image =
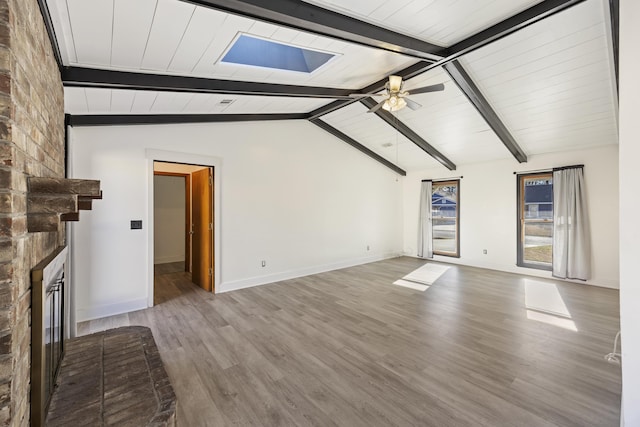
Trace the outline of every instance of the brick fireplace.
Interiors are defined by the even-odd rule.
[[[31,293],[30,270],[57,247],[64,244],[64,224],[56,232],[28,233],[26,217],[27,177],[64,177],[65,168],[63,90],[59,72],[38,5],[37,0],[0,0],[0,425],[25,426],[29,424],[30,356],[30,315]]]

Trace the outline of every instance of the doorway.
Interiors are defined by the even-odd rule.
[[[189,281],[207,291],[215,293],[214,230],[214,168],[211,166],[153,161],[154,196],[153,200],[154,234],[153,244],[154,250],[153,269],[154,273],[154,305],[171,299],[171,289],[176,281]]]

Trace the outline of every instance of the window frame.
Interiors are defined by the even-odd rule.
[[[534,178],[541,179],[552,179],[552,192],[553,190],[553,171],[545,171],[543,172],[524,173],[516,175],[517,193],[517,210],[516,214],[517,230],[517,267],[529,268],[548,271],[552,271],[552,262],[547,265],[542,263],[531,263],[524,260],[524,235],[525,229],[524,225],[525,219],[525,203],[524,198],[525,194],[524,187],[525,180]],[[554,224],[553,215],[554,204],[553,197],[553,191],[552,193],[552,219],[542,222]]]
[[[434,244],[433,254],[435,255],[451,257],[456,258],[460,258],[460,179],[447,179],[445,180],[432,181],[432,192],[431,196],[433,196],[435,186],[455,185],[457,190],[456,193],[456,226],[455,230],[456,242],[456,248],[455,252],[449,252],[439,251],[435,250],[435,246]],[[432,244],[434,240],[433,226],[433,207],[431,214],[432,220]]]

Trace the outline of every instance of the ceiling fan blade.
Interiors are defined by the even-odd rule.
[[[440,91],[444,90],[444,85],[445,84],[442,83],[438,84],[422,87],[411,89],[407,91],[412,95],[417,94]]]
[[[380,109],[383,105],[385,103],[386,99],[377,104],[367,111],[367,113],[371,113],[376,111]]]
[[[404,98],[405,102],[406,102],[408,107],[412,110],[416,110],[422,107],[422,105],[408,98]]]

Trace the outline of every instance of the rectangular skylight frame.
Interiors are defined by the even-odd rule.
[[[216,65],[247,68],[248,69],[262,69],[285,74],[290,73],[301,75],[311,76],[324,69],[342,55],[341,53],[329,51],[321,49],[307,47],[256,35],[245,32],[238,32],[229,44],[215,62]],[[302,71],[290,69],[250,64],[222,61],[235,45],[239,39],[244,36],[250,38],[255,39],[269,43],[280,45],[314,53],[318,53],[330,56],[328,60],[321,65],[315,68],[311,71]]]

